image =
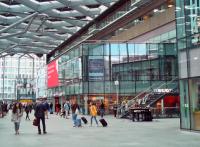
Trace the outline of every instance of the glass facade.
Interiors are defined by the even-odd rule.
[[[59,56],[59,55],[64,53],[73,46],[75,46],[80,43],[83,42],[89,38],[95,33],[106,28],[106,27],[110,26],[115,22],[124,17],[137,10],[142,6],[146,5],[151,2],[150,1],[144,0],[125,0],[123,4],[122,3],[118,9],[118,7],[111,12],[113,13],[110,13],[104,17],[99,20],[92,23],[91,24],[87,30],[82,34],[78,35],[78,37],[73,41],[66,45],[68,46],[66,47],[56,51],[47,57],[47,61],[49,62],[53,60]],[[101,40],[110,40],[109,38],[113,36],[114,35],[115,36],[124,31],[129,29],[134,26],[139,25],[144,22],[148,19],[159,15],[166,12],[167,10],[172,9],[173,9],[175,0],[171,0],[161,4],[161,5],[156,8],[149,11],[144,14],[133,19],[126,19],[128,20],[127,24],[124,25],[120,28],[118,28],[114,31],[109,34],[108,34],[103,37],[99,39]],[[174,39],[175,37],[175,30],[172,31],[167,33],[163,34],[154,38],[145,41],[145,42],[154,43],[163,42],[169,39],[169,38]],[[173,39],[172,42],[176,42]]]
[[[41,67],[37,69],[36,74],[37,74],[36,77],[35,81],[36,83],[36,98],[41,97],[46,97],[47,95],[47,66],[45,65],[42,66],[41,64]]]
[[[34,55],[30,55],[34,58],[30,58],[29,56],[24,55],[16,55],[12,56],[8,56],[1,58],[0,59],[0,99],[11,100],[19,98],[27,98],[27,97],[31,98],[35,98],[35,82],[36,72],[40,66],[45,65],[45,63],[46,57],[39,58]]]
[[[84,101],[85,96],[90,100],[99,100],[104,99],[107,107],[109,107],[116,99],[116,94],[118,90],[119,96],[120,100],[133,98],[136,94],[148,88],[156,82],[158,86],[161,83],[170,81],[178,76],[177,70],[177,52],[175,44],[171,43],[157,44],[142,44],[120,43],[110,43],[88,44],[85,43],[69,51],[58,59],[59,80],[60,86],[48,90],[48,97],[53,97],[57,95],[67,98],[75,98],[81,103],[85,102]],[[177,88],[177,81],[169,86],[168,88]],[[119,81],[119,85],[115,85],[115,81]]]
[[[199,86],[200,68],[200,49],[199,45],[200,39],[200,16],[199,18],[200,11],[199,7],[200,7],[200,0],[186,0],[182,1],[178,0],[176,2],[176,21],[177,37],[178,59],[179,68],[180,86],[181,109],[181,128],[191,130],[200,130],[200,94],[199,96],[200,90]]]

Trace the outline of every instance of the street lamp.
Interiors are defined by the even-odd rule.
[[[116,91],[117,103],[117,119],[119,115],[118,114],[120,113],[118,113],[119,99],[119,83],[118,78],[115,82],[114,80],[114,83],[116,87]]]

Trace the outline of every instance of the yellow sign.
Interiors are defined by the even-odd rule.
[[[21,99],[20,102],[23,103],[31,103],[34,102],[30,99]]]

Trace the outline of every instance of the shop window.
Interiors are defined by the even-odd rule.
[[[182,78],[186,78],[188,76],[187,73],[188,72],[187,69],[187,58],[185,50],[184,52],[180,52],[179,55],[179,77]]]
[[[190,76],[192,77],[196,76],[200,76],[200,49],[191,49],[190,52]]]
[[[196,78],[189,81],[190,96],[191,106],[191,115],[192,121],[191,119],[192,125],[192,129],[196,130],[200,130],[200,79],[198,78]]]

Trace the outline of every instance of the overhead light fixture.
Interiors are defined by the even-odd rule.
[[[173,7],[175,5],[169,4],[168,7],[169,8]]]
[[[154,9],[153,12],[155,13],[159,11],[158,9]]]
[[[176,10],[181,10],[181,7],[176,7]]]
[[[168,8],[170,8],[174,6],[174,1],[172,0],[167,0]]]

